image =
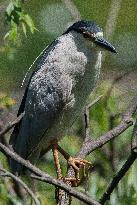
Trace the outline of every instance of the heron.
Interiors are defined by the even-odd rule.
[[[99,77],[101,65],[102,53],[103,50],[107,50],[116,54],[116,49],[108,41],[104,39],[102,28],[92,21],[81,20],[76,22],[72,25],[60,36],[51,43],[42,53],[36,62],[35,67],[31,75],[28,83],[17,115],[19,116],[21,113],[26,112],[19,123],[15,126],[10,138],[10,144],[13,150],[23,158],[35,164],[39,158],[45,154],[48,150],[52,149],[57,173],[57,178],[61,180],[62,176],[61,169],[58,156],[59,152],[64,156],[68,163],[68,165],[73,167],[77,176],[79,171],[79,166],[84,166],[89,163],[84,159],[78,159],[71,156],[62,148],[57,144],[69,130],[80,115],[82,110],[86,103],[88,97],[95,87]],[[13,173],[20,174],[23,170],[23,166],[19,163],[12,159],[11,158],[10,165]]]

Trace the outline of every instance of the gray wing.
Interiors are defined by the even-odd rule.
[[[60,114],[64,107],[64,102],[61,93],[58,93],[58,90],[55,89],[52,84],[44,85],[40,88],[42,92],[36,93],[38,92],[34,89],[30,88],[31,86],[31,82],[30,82],[25,103],[25,108],[24,106],[25,114],[25,115],[19,125],[16,126],[11,137],[11,139],[10,143],[11,143],[14,150],[16,152],[22,157],[26,159],[30,156],[32,152],[37,155],[40,154],[37,152],[42,150],[39,150],[38,146],[42,138],[48,129],[50,129],[54,122],[58,120]],[[13,172],[20,172],[22,168],[20,165],[13,160],[11,160],[11,167]],[[33,156],[34,159],[37,156]]]
[[[31,77],[21,104],[18,115],[24,111],[25,111],[25,115],[19,124],[15,126],[15,127],[10,139],[10,143],[15,151],[21,156],[26,159],[35,149],[36,152],[40,141],[48,129],[50,129],[56,120],[57,121],[61,113],[65,106],[66,102],[64,99],[63,93],[64,85],[67,87],[71,87],[69,85],[70,81],[68,80],[63,83],[65,83],[62,87],[62,80],[58,81],[58,76],[51,74],[55,73],[47,68],[46,67],[46,62],[44,65],[45,59],[43,57],[39,64],[39,69],[36,68],[37,71],[33,73]],[[22,166],[13,160],[11,160],[11,168],[14,173],[22,171]],[[33,152],[37,155],[39,153]],[[44,59],[44,63],[43,60]]]
[[[37,58],[35,59],[38,59],[34,61],[36,65],[35,64],[35,68],[33,72],[32,73],[26,88],[25,91],[24,95],[21,102],[17,115],[17,117],[22,113],[24,112],[26,100],[28,92],[29,85],[31,81],[31,79],[35,74],[37,71],[41,69],[41,66],[46,59],[47,55],[50,51],[53,51],[55,47],[58,42],[58,40],[55,41],[54,40],[52,44],[51,44],[43,50],[42,54]],[[22,120],[21,120],[14,128],[12,133],[10,137],[10,142],[9,140],[10,145],[14,146],[14,145],[16,141],[16,139],[18,135],[20,127]]]

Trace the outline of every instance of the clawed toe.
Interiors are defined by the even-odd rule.
[[[80,168],[83,168],[83,174],[85,175],[86,164],[87,165],[89,165],[90,167],[91,163],[86,160],[78,158],[69,157],[68,161],[68,165],[73,167],[75,172],[75,178],[66,178],[68,182],[69,181],[72,182],[74,186],[77,186],[80,182],[80,175],[79,177],[80,173],[79,175],[80,171]]]
[[[90,165],[92,164],[86,160],[77,158],[70,157],[68,160],[68,165],[73,167],[74,169],[78,171],[81,166],[83,166],[83,167],[87,165],[85,164]]]

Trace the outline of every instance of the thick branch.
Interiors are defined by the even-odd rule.
[[[98,202],[88,197],[84,194],[77,191],[73,188],[60,181],[55,179],[49,175],[45,173],[35,166],[30,163],[30,162],[25,160],[19,156],[19,155],[12,151],[7,147],[1,143],[0,142],[0,147],[7,155],[15,160],[20,163],[27,168],[32,172],[42,178],[44,179],[42,180],[48,183],[56,186],[64,190],[68,193],[84,202],[91,205],[101,205]]]
[[[72,188],[64,183],[51,177],[51,176],[43,172],[39,169],[31,164],[30,162],[25,160],[18,155],[12,151],[7,147],[1,143],[0,142],[0,147],[2,151],[15,160],[23,165],[27,168],[32,172],[40,177],[39,179],[40,181],[43,177],[43,181],[46,181],[47,183],[55,185],[64,190],[71,195],[75,197],[88,204],[96,205],[99,204],[99,203],[91,199],[84,194],[82,193],[77,192],[74,188]],[[135,99],[135,101],[124,115],[122,122],[116,127],[110,131],[106,134],[102,136],[96,140],[89,140],[83,144],[83,145],[80,151],[77,155],[79,157],[84,157],[91,152],[96,149],[100,147],[115,137],[116,137],[126,130],[127,128],[133,124],[131,119],[132,115],[136,110],[137,106],[137,99]],[[7,132],[18,122],[20,121],[20,120],[24,114],[23,114],[20,116],[12,123],[6,128],[2,131],[1,130],[0,136],[4,135]],[[74,172],[73,171],[71,168],[69,171],[69,175],[70,175]],[[131,163],[133,158],[133,154],[131,158]],[[127,160],[127,164],[129,161],[130,160]],[[126,170],[125,167],[124,170]]]
[[[85,143],[82,147],[80,151],[77,155],[77,157],[84,158],[85,158],[85,156],[89,154],[93,151],[101,147],[111,140],[118,136],[122,133],[134,123],[131,121],[128,122],[122,121],[120,124],[110,131],[100,137],[96,140],[90,140]]]
[[[75,189],[70,187],[63,183],[64,185],[64,190],[68,192],[70,195],[75,197],[79,199],[87,204],[97,205],[101,205],[100,203],[92,199],[88,196],[75,190]],[[53,184],[55,179],[54,178],[52,182],[50,179],[50,182],[47,181],[47,177],[46,179],[43,175],[43,177],[37,176],[32,175],[33,178],[36,179],[37,179],[44,182],[44,181],[49,183],[51,184],[51,181]],[[61,188],[63,187],[59,186],[57,186]],[[62,184],[61,181],[60,184]]]
[[[22,187],[23,185],[23,187],[29,194],[34,201],[35,205],[40,205],[40,203],[38,199],[37,199],[35,195],[29,187],[18,177],[6,170],[0,167],[0,175],[4,177],[10,177],[16,181],[17,182],[21,184]]]
[[[93,151],[101,147],[108,142],[118,136],[131,126],[133,123],[131,119],[132,116],[135,112],[137,108],[137,98],[135,98],[131,104],[131,105],[127,110],[123,116],[123,118],[120,124],[108,132],[97,139],[95,140],[89,139],[87,142],[86,138],[80,150],[77,154],[76,157],[80,158],[84,158]],[[74,177],[75,175],[74,169],[71,166],[68,171],[67,177]],[[66,199],[66,201],[69,201],[67,198]],[[66,195],[66,197],[69,197],[69,196]],[[67,203],[65,204],[67,205]]]
[[[132,104],[127,110],[127,112],[123,115],[123,119],[122,119],[121,123],[111,130],[105,134],[95,140],[93,140],[91,139],[84,143],[79,152],[77,155],[77,157],[84,158],[93,151],[97,149],[105,144],[111,140],[118,136],[122,133],[128,128],[133,125],[132,119],[131,119],[133,114],[134,114],[137,108],[137,99],[135,98],[133,103]]]

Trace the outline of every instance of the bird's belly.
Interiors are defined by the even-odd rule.
[[[79,117],[80,117],[82,110],[85,104],[87,99],[87,95],[83,95],[82,92],[80,96],[78,94],[78,97],[74,95],[74,99],[72,99],[73,102],[68,103],[62,112],[60,116],[57,121],[56,121],[52,124],[52,128],[48,129],[44,136],[42,142],[41,140],[41,145],[42,149],[46,149],[54,140],[57,141],[61,140],[65,134],[67,134],[69,130],[77,119]]]
[[[72,78],[70,74],[69,76],[70,76],[69,82],[71,81],[73,82],[71,91],[67,92],[69,95],[70,100],[68,100],[64,107],[60,112],[60,115],[56,118],[52,124],[52,126],[47,129],[41,141],[40,145],[44,150],[55,140],[60,140],[67,132],[71,127],[76,120],[80,115],[82,110],[86,103],[86,101],[88,97],[93,90],[96,84],[99,75],[100,67],[97,63],[94,64],[96,65],[92,67],[90,61],[85,68],[85,72],[80,75],[75,75],[75,78]],[[96,63],[97,61],[99,60],[95,59]],[[62,81],[62,82],[66,83],[63,81]]]

